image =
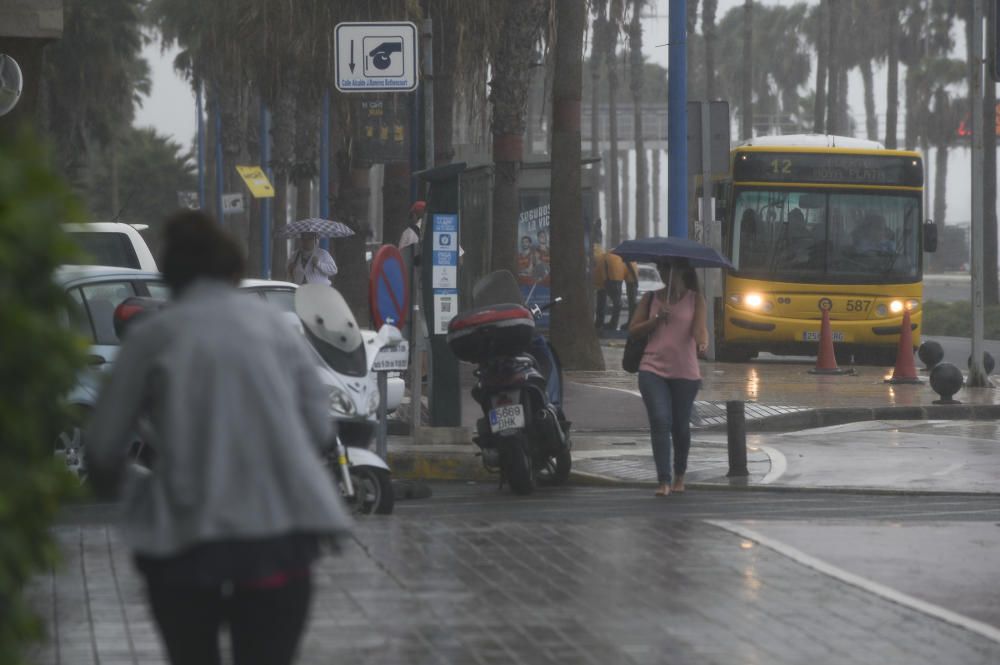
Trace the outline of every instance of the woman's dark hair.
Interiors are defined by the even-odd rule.
[[[668,269],[672,264],[676,270],[680,272],[685,288],[699,294],[700,290],[699,280],[696,272],[687,259],[678,258],[676,259],[665,259],[657,262],[657,268],[662,271],[664,268]]]
[[[203,277],[237,284],[244,273],[245,265],[241,250],[235,240],[208,215],[200,211],[186,210],[172,214],[165,222],[163,252],[161,258],[161,266],[165,281],[175,294],[182,293],[191,283]]]

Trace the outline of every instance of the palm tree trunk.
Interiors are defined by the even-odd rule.
[[[828,66],[829,45],[828,41],[829,9],[828,0],[821,0],[820,10],[820,17],[817,38],[817,62],[814,107],[814,132],[821,134],[826,133],[826,104],[827,84],[826,77]]]
[[[350,162],[350,157],[346,150],[342,150],[337,155],[338,173],[340,177],[340,185],[335,205],[335,218],[351,227],[354,232],[352,237],[336,239],[332,244],[331,250],[338,265],[338,273],[334,280],[334,285],[344,296],[360,325],[366,326],[370,319],[367,294],[368,290],[368,270],[365,261],[365,245],[369,229],[368,218],[369,196],[369,168],[354,168]]]
[[[609,246],[613,247],[620,243],[622,238],[622,227],[621,204],[619,174],[619,160],[617,118],[617,100],[618,84],[616,60],[612,51],[606,59],[608,75],[609,123],[609,169],[608,173],[610,217],[608,221],[608,234]]]
[[[594,5],[595,14],[592,24],[592,43],[590,63],[591,89],[590,153],[592,157],[601,156],[600,143],[600,106],[599,101],[601,60],[604,50],[603,40],[606,32],[606,6],[607,0],[595,0]],[[600,216],[599,193],[604,192],[604,163],[594,164],[592,169],[593,179],[593,208],[595,221],[600,223]],[[596,236],[591,241],[603,243],[603,239]],[[605,232],[602,227],[601,233]]]
[[[289,177],[296,190],[295,218],[299,219],[311,216],[313,184],[318,174],[317,168],[321,109],[319,91],[304,89],[297,102],[296,107],[294,163]]]
[[[542,0],[511,0],[507,4],[500,30],[507,38],[500,41],[492,57],[492,74],[490,100],[492,104],[491,129],[493,136],[494,180],[492,251],[491,268],[516,271],[517,231],[519,208],[519,175],[523,152],[523,145],[534,42],[539,25],[544,24],[547,3]]]
[[[898,12],[892,4],[893,10],[887,13],[888,51],[887,78],[887,105],[885,131],[885,146],[889,149],[896,149],[897,145],[899,100],[899,55],[898,32]]]
[[[289,176],[293,159],[294,150],[295,88],[290,85],[288,90],[270,103],[272,110],[271,134],[272,138],[272,165],[274,180],[275,195],[272,210],[272,278],[281,280],[286,277],[286,267],[288,257],[286,240],[278,236],[288,221],[287,217]]]
[[[705,67],[706,77],[705,100],[710,101],[715,99],[715,66],[716,16],[718,0],[702,0],[702,28],[705,45]]]
[[[627,148],[621,151],[621,185],[622,189],[621,206],[621,235],[622,239],[634,238],[635,228],[631,222],[632,218],[631,213],[630,198],[631,184],[631,156],[630,152]]]
[[[827,6],[828,29],[827,40],[827,79],[828,89],[826,97],[827,106],[826,113],[826,130],[828,134],[839,134],[844,133],[844,128],[839,125],[840,118],[838,105],[839,99],[840,70],[837,44],[840,12],[837,3],[828,1]]]
[[[660,204],[661,198],[659,194],[660,190],[661,166],[661,152],[658,148],[652,151],[652,211],[653,225],[652,234],[655,236],[660,234],[661,210]]]
[[[636,197],[635,202],[636,238],[644,238],[649,236],[648,200],[649,193],[648,184],[648,168],[643,133],[643,91],[644,65],[642,51],[642,26],[639,19],[644,0],[633,0],[633,13],[629,28],[631,89],[633,98],[634,132],[634,139],[636,155]]]
[[[753,48],[752,44],[753,36],[752,18],[753,12],[753,0],[745,0],[744,7],[743,52],[742,96],[741,109],[742,120],[741,125],[741,138],[748,141],[753,135],[753,100],[752,96],[753,74]]]
[[[873,74],[871,62],[866,60],[860,64],[860,71],[862,76],[864,88],[864,97],[866,124],[866,135],[868,139],[873,141],[878,139],[878,123],[876,113],[874,94],[874,87]]]
[[[905,121],[904,143],[905,149],[910,150],[916,148],[918,132],[917,133],[916,118],[918,117],[917,102],[917,81],[913,66],[908,66],[905,79],[906,116]]]
[[[839,73],[838,96],[839,96],[837,105],[838,123],[844,135],[853,135],[850,125],[849,108],[848,103],[849,85],[848,72],[845,67],[841,67]]]
[[[588,370],[604,370],[603,358],[594,326],[590,282],[586,279],[587,257],[580,249],[584,246],[584,231],[578,220],[583,219],[581,184],[581,142],[580,113],[582,89],[582,43],[585,26],[585,4],[576,0],[555,0],[556,22],[555,55],[552,97],[552,159],[551,180],[552,260],[552,292],[564,298],[565,302],[552,310],[551,339],[567,369]]]
[[[946,210],[946,187],[948,167],[948,156],[949,152],[947,143],[942,143],[936,146],[935,155],[935,173],[933,217],[940,233],[945,224]]]

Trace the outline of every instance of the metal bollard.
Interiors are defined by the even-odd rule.
[[[727,423],[727,435],[729,470],[726,477],[744,477],[749,476],[747,461],[745,407],[744,402],[739,400],[726,401]]]

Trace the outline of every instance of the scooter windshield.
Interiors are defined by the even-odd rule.
[[[477,308],[486,306],[504,304],[522,304],[523,300],[521,292],[516,279],[512,273],[506,270],[499,270],[491,273],[479,279],[473,287],[473,306]]]
[[[367,373],[367,356],[364,343],[360,344],[353,350],[348,353],[325,342],[315,335],[306,327],[304,333],[309,342],[331,369],[340,374],[353,377],[364,377]]]

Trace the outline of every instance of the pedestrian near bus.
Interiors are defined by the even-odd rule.
[[[162,268],[173,297],[171,304],[129,329],[86,434],[87,469],[96,492],[109,496],[124,488],[124,538],[145,581],[152,612],[173,665],[218,665],[221,661],[218,639],[223,625],[228,625],[234,665],[286,665],[292,662],[307,619],[312,590],[310,570],[324,542],[334,542],[350,528],[350,520],[322,462],[319,452],[333,440],[328,391],[322,387],[303,335],[295,334],[278,310],[237,290],[244,263],[237,244],[207,214],[186,210],[167,220]],[[140,420],[145,421],[155,457],[150,469],[141,473],[128,463],[129,444]]]
[[[599,330],[603,328],[606,316],[607,295],[605,289],[606,275],[605,250],[599,241],[593,244],[592,255],[592,277],[595,290],[596,299],[595,310],[595,328]]]
[[[607,251],[604,256],[606,275],[605,288],[611,307],[611,314],[606,329],[614,331],[618,330],[622,306],[622,284],[625,279],[627,271],[625,262],[619,255]]]
[[[707,349],[706,304],[699,287],[697,274],[685,259],[661,260],[657,266],[665,288],[644,294],[629,326],[629,336],[634,337],[649,337],[639,366],[638,384],[649,418],[651,443],[656,469],[658,486],[655,496],[666,496],[672,492],[683,492],[690,444],[690,419],[693,405],[701,383],[698,355]]]
[[[626,331],[634,315],[637,305],[638,285],[638,265],[634,262],[625,262],[626,271],[624,279],[628,312],[628,318],[621,328]]]

